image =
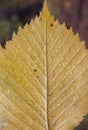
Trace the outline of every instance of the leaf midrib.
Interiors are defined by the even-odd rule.
[[[47,17],[44,22],[44,37],[45,51],[44,49],[45,53],[45,86],[46,90],[45,101],[46,101],[45,106],[45,111],[46,125],[46,130],[49,130],[49,126],[48,113],[48,57],[47,54],[48,54],[47,50],[48,52],[47,47]]]

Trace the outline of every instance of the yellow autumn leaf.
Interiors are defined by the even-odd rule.
[[[7,130],[72,130],[83,120],[83,116],[88,113],[88,50],[85,49],[85,44],[79,40],[78,34],[74,35],[71,28],[69,31],[64,24],[60,25],[58,21],[55,21],[53,17],[51,16],[47,6],[47,1],[45,1],[42,12],[41,11],[40,16],[31,21],[30,25],[28,24],[25,25],[24,28],[19,28],[18,34],[14,33],[11,41],[7,41],[6,45],[6,49],[0,48],[0,129]]]

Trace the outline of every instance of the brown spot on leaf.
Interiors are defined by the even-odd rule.
[[[53,26],[53,24],[49,24],[52,26]]]
[[[35,70],[34,68],[34,72],[37,72],[36,68]]]

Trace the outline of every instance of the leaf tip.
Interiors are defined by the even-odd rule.
[[[47,0],[45,0],[44,3],[43,7],[47,8],[45,7],[47,7],[47,2],[48,4]]]
[[[43,8],[42,13],[44,10],[44,14],[45,13],[49,11],[48,8],[48,4],[47,0],[45,0],[43,4]]]

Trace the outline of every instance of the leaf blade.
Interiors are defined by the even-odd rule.
[[[54,19],[51,15],[47,7],[47,1],[45,1],[42,12],[41,11],[40,16],[31,21],[30,25],[26,24],[24,29],[20,28],[18,34],[13,34],[12,41],[7,42],[6,50],[0,49],[0,113],[7,121],[7,130],[14,128],[15,129],[21,129],[46,130],[44,129],[51,130],[70,130],[74,128],[82,120],[84,115],[88,113],[88,104],[87,106],[88,98],[87,96],[88,92],[87,88],[88,84],[87,76],[88,78],[88,51],[85,49],[84,42],[80,42],[78,35],[74,35],[71,29],[67,30],[64,24],[60,25],[58,21],[54,21]]]

